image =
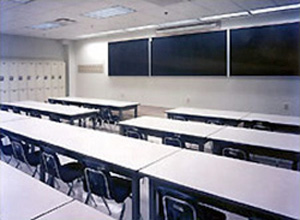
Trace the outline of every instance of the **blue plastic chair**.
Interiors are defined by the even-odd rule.
[[[111,211],[107,203],[106,199],[113,200],[117,203],[122,203],[122,210],[119,219],[122,219],[125,211],[125,200],[130,196],[131,192],[131,181],[127,179],[110,175],[109,171],[104,170],[89,168],[85,168],[84,175],[85,179],[84,184],[84,189],[88,194],[85,203],[88,204],[90,200],[94,201],[95,205],[97,205],[91,194],[94,194],[100,197],[103,201],[110,215],[111,215]]]

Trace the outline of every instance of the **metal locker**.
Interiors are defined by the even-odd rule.
[[[64,62],[60,62],[59,67],[59,76],[58,74],[59,87],[65,87],[66,85],[66,75],[65,64]]]
[[[0,90],[0,101],[3,102],[9,102],[10,100],[9,91],[7,90]]]
[[[51,74],[51,88],[58,88],[59,85],[58,84],[59,67],[59,63],[58,62],[54,62],[52,63]]]
[[[36,88],[28,88],[27,93],[28,91],[28,100],[37,100],[36,92]]]
[[[36,100],[39,101],[44,101],[44,89],[42,88],[37,88],[36,91]]]
[[[30,89],[34,89],[38,86],[36,86],[36,81],[35,76],[36,76],[35,72],[36,64],[32,61],[30,61],[27,68],[28,70],[26,78],[27,78],[27,88]]]
[[[13,60],[8,62],[8,76],[9,96],[10,96],[9,100],[13,102],[14,101],[19,101],[18,81],[18,65],[16,60]]]
[[[66,96],[66,94],[65,87],[59,87],[58,94],[58,96],[62,97]]]
[[[56,88],[52,88],[51,91],[51,97],[55,97],[59,96],[59,88],[55,87]]]
[[[44,88],[44,92],[43,101],[47,101],[50,96],[51,98],[51,88],[47,87],[48,88]]]
[[[45,62],[47,63],[44,63],[43,68],[43,87],[45,88],[49,88],[50,90],[51,86],[51,66],[49,62]]]
[[[27,100],[27,83],[26,81],[28,69],[27,67],[27,63],[23,61],[22,62],[18,62],[18,69],[17,67],[18,74],[17,79],[19,94],[19,99],[20,101]]]
[[[8,71],[9,73],[8,69],[8,65],[6,61],[2,61],[1,63],[0,70],[1,71],[0,74],[0,90],[8,90],[9,88],[9,84],[8,80],[9,78]]]
[[[36,63],[35,81],[36,88],[42,88],[44,87],[43,78],[43,63],[41,62],[37,62],[39,63]]]

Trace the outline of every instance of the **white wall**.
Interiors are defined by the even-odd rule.
[[[228,78],[220,77],[108,77],[108,43],[103,41],[103,39],[95,39],[91,40],[83,40],[75,42],[72,46],[73,57],[75,65],[90,64],[96,64],[103,63],[105,66],[105,74],[85,74],[78,73],[74,67],[71,73],[75,80],[76,86],[72,87],[71,94],[78,96],[102,98],[108,98],[120,100],[138,101],[143,104],[148,105],[171,107],[184,106],[203,107],[208,108],[237,110],[294,115],[300,115],[300,105],[299,101],[300,87],[300,81],[299,77],[235,77]],[[235,23],[231,26],[241,26]]]
[[[40,59],[57,60],[64,61],[64,51],[62,43],[60,41],[54,40],[44,39],[31,37],[27,37],[11,35],[1,34],[0,37],[0,50],[1,58],[7,58],[30,59]]]

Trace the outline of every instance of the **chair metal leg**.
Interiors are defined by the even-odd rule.
[[[67,194],[69,197],[73,191],[73,186],[74,186],[73,182],[72,182],[68,184],[69,188],[69,190]]]
[[[126,206],[125,201],[122,206],[122,209],[120,215],[119,220],[122,220],[124,215]]]
[[[110,216],[112,213],[108,205],[106,200],[104,199],[106,198],[101,197],[101,198],[103,201],[109,213]]]

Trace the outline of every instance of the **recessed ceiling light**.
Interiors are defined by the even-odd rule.
[[[22,4],[26,4],[31,2],[36,0],[10,0],[16,3]]]
[[[194,24],[199,23],[199,19],[189,19],[187,20],[182,20],[178,21],[170,22],[159,24],[160,27],[168,27],[177,26],[186,25],[190,25]]]
[[[299,9],[300,8],[300,4],[293,4],[291,5],[287,5],[275,7],[264,8],[252,10],[250,10],[250,13],[254,15],[257,14],[273,12],[287,10],[295,9]]]
[[[215,20],[229,18],[244,16],[246,16],[250,15],[250,13],[246,11],[242,11],[244,12],[238,12],[232,13],[222,14],[210,16],[200,18],[201,21],[204,21]]]
[[[32,29],[43,30],[47,30],[62,27],[71,24],[76,23],[76,21],[68,18],[59,18],[55,20],[43,23],[36,25],[35,25],[28,27]]]
[[[40,30],[47,30],[57,28],[62,26],[61,24],[53,22],[47,22],[45,23],[44,23],[36,25],[30,26],[30,28]]]
[[[121,6],[114,6],[112,7],[103,9],[95,11],[84,13],[83,15],[87,17],[99,19],[111,17],[116,16],[123,15],[135,12],[135,10],[130,8],[128,8]]]

